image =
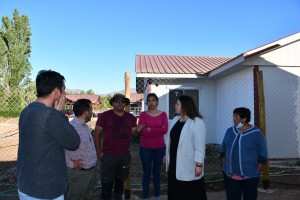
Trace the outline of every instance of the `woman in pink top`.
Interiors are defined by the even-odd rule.
[[[141,134],[140,149],[140,155],[142,163],[143,169],[143,199],[149,199],[149,190],[151,174],[151,169],[153,172],[153,178],[154,186],[155,200],[158,200],[160,197],[160,174],[162,163],[163,158],[165,154],[165,149],[164,134],[166,134],[168,129],[168,119],[166,113],[157,109],[158,103],[159,103],[157,95],[154,93],[149,93],[147,96],[147,101],[148,111],[143,111],[140,115],[138,130]]]

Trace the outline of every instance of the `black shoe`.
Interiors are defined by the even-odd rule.
[[[124,193],[125,200],[129,200],[131,197],[131,195],[130,190],[126,190],[125,188]]]

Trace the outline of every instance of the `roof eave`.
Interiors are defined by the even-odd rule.
[[[221,75],[226,74],[227,74],[228,71],[231,71],[235,69],[234,67],[236,66],[245,60],[245,58],[243,54],[242,54],[238,56],[232,60],[211,71],[208,74],[208,78],[215,78]]]
[[[250,53],[248,52],[243,53],[244,59],[247,59],[255,56],[260,55],[275,49],[281,46],[282,45],[277,44],[273,44],[275,45],[270,46],[255,52]]]
[[[206,74],[165,74],[149,73],[137,73],[136,76],[138,78],[200,78],[207,77]]]

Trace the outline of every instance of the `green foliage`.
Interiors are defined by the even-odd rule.
[[[91,89],[90,89],[86,91],[86,94],[91,95],[95,94],[93,93],[95,92]]]
[[[2,18],[2,28],[0,32],[0,83],[7,88],[8,92],[12,88],[16,88],[22,84],[24,85],[28,84],[30,75],[31,67],[29,60],[31,50],[30,41],[31,31],[29,25],[29,18],[25,15],[19,16],[19,13],[17,9],[15,9],[13,15],[13,20],[6,16]]]
[[[0,116],[6,118],[16,118],[20,116],[21,112],[22,111],[14,111],[0,110]]]
[[[86,91],[82,90],[77,90],[79,89],[76,90],[66,89],[66,94],[71,95],[80,95],[78,94],[82,95],[86,95],[85,94],[89,95],[93,95],[94,93],[95,92],[91,89],[90,89]]]
[[[109,95],[107,96],[102,96],[101,99],[101,103],[100,107],[101,109],[105,109],[112,108],[112,107],[109,102],[109,101],[111,98],[111,96]]]
[[[24,97],[25,105],[27,105],[32,102],[36,100],[37,96],[36,91],[36,86],[34,82],[29,82],[25,88],[24,89]]]
[[[19,89],[21,88],[12,88],[9,95],[7,97],[7,104],[10,111],[16,112],[20,112],[25,106],[25,102],[24,102],[22,97],[25,96],[22,94],[22,90]]]
[[[32,68],[29,59],[31,51],[30,40],[31,33],[29,21],[29,18],[25,15],[20,16],[18,11],[16,8],[13,13],[13,19],[11,19],[7,16],[2,17],[2,27],[0,30],[0,116],[7,117],[18,117],[24,107],[36,99],[35,90],[35,84],[31,82],[29,77]]]
[[[36,95],[35,84],[31,81],[26,87],[22,88],[21,86],[17,87],[11,88],[9,92],[8,91],[4,86],[0,87],[0,116],[3,117],[18,117],[23,109],[23,108],[36,99]]]
[[[4,87],[0,87],[0,109],[3,110],[6,108],[7,108],[6,94],[5,89]]]

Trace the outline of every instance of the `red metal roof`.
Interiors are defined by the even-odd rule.
[[[100,96],[98,95],[66,95],[66,99],[68,103],[69,102],[73,103],[79,99],[88,99],[93,103],[91,104],[95,104],[98,105],[100,102]]]
[[[130,102],[138,102],[143,100],[144,98],[144,94],[136,93],[130,93]]]
[[[136,73],[141,73],[164,74],[205,74],[218,67],[231,60],[233,58],[231,57],[205,56],[183,56],[161,55],[136,55],[136,60],[135,69]]]

